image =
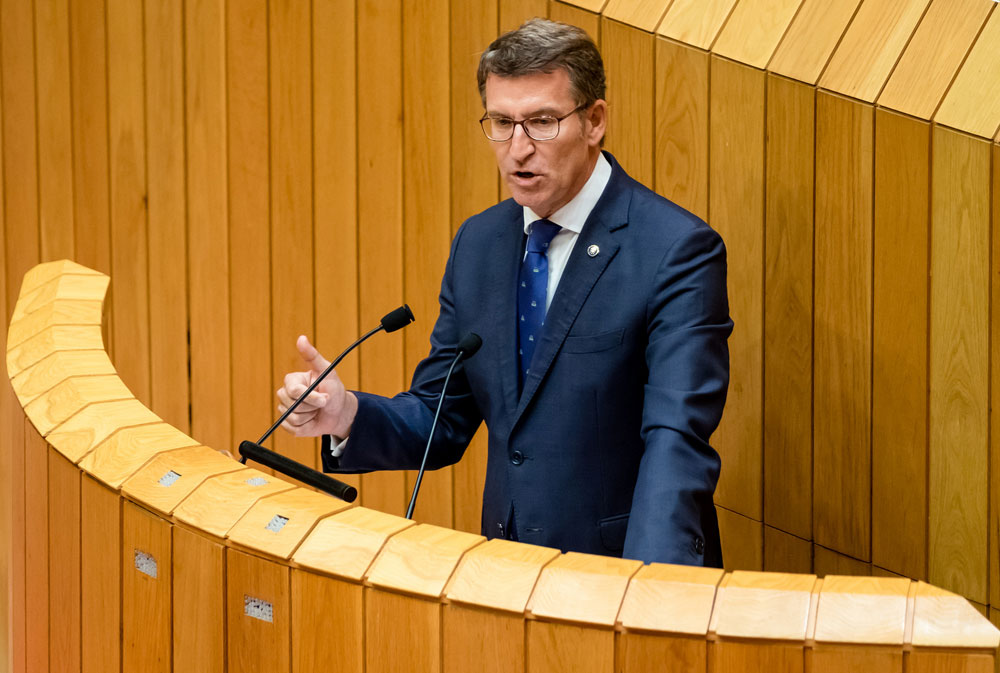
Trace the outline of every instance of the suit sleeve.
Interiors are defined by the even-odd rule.
[[[458,333],[453,286],[455,260],[464,229],[464,224],[453,241],[439,296],[439,315],[430,337],[431,349],[429,355],[421,361],[415,370],[410,389],[391,398],[355,391],[359,405],[347,447],[339,458],[333,458],[326,449],[328,440],[324,439],[324,449],[321,454],[325,471],[351,473],[390,469],[418,469],[420,464],[446,374],[456,353],[456,345],[463,335]],[[435,438],[428,460],[428,469],[435,469],[458,462],[483,419],[470,390],[463,366],[460,362],[453,371],[435,433]]]
[[[713,495],[720,472],[720,458],[708,441],[721,418],[729,381],[729,360],[727,339],[732,330],[726,288],[726,256],[724,244],[717,233],[702,224],[674,243],[661,261],[647,308],[648,343],[645,356],[649,375],[645,386],[641,433],[645,445],[635,488],[623,555],[630,558],[694,565],[722,565]]]

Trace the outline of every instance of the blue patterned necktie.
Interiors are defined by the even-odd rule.
[[[519,390],[523,388],[536,346],[541,336],[545,318],[548,275],[547,249],[552,239],[561,230],[560,226],[542,218],[532,223],[527,243],[527,250],[520,269],[518,292],[518,318]]]

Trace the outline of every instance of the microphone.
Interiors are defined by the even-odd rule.
[[[406,519],[411,519],[422,480],[437,423],[442,407],[449,380],[455,367],[461,359],[471,357],[478,351],[482,344],[482,340],[480,336],[474,333],[470,332],[461,339],[456,348],[456,353],[446,375],[423,456],[406,514]]]
[[[238,448],[244,462],[247,458],[330,494],[347,502],[352,502],[356,499],[358,494],[356,488],[275,452],[249,441],[243,441]]]

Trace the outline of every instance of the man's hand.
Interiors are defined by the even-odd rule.
[[[357,398],[346,389],[334,370],[282,423],[282,428],[296,436],[316,436],[328,434],[343,438],[349,435],[358,406]],[[303,334],[297,339],[296,346],[309,369],[308,371],[288,373],[285,377],[283,387],[277,391],[279,413],[283,413],[330,364],[309,341]]]

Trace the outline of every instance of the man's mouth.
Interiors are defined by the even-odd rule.
[[[529,179],[535,176],[536,174],[532,172],[526,171],[516,171],[515,174],[518,177],[524,179]]]

